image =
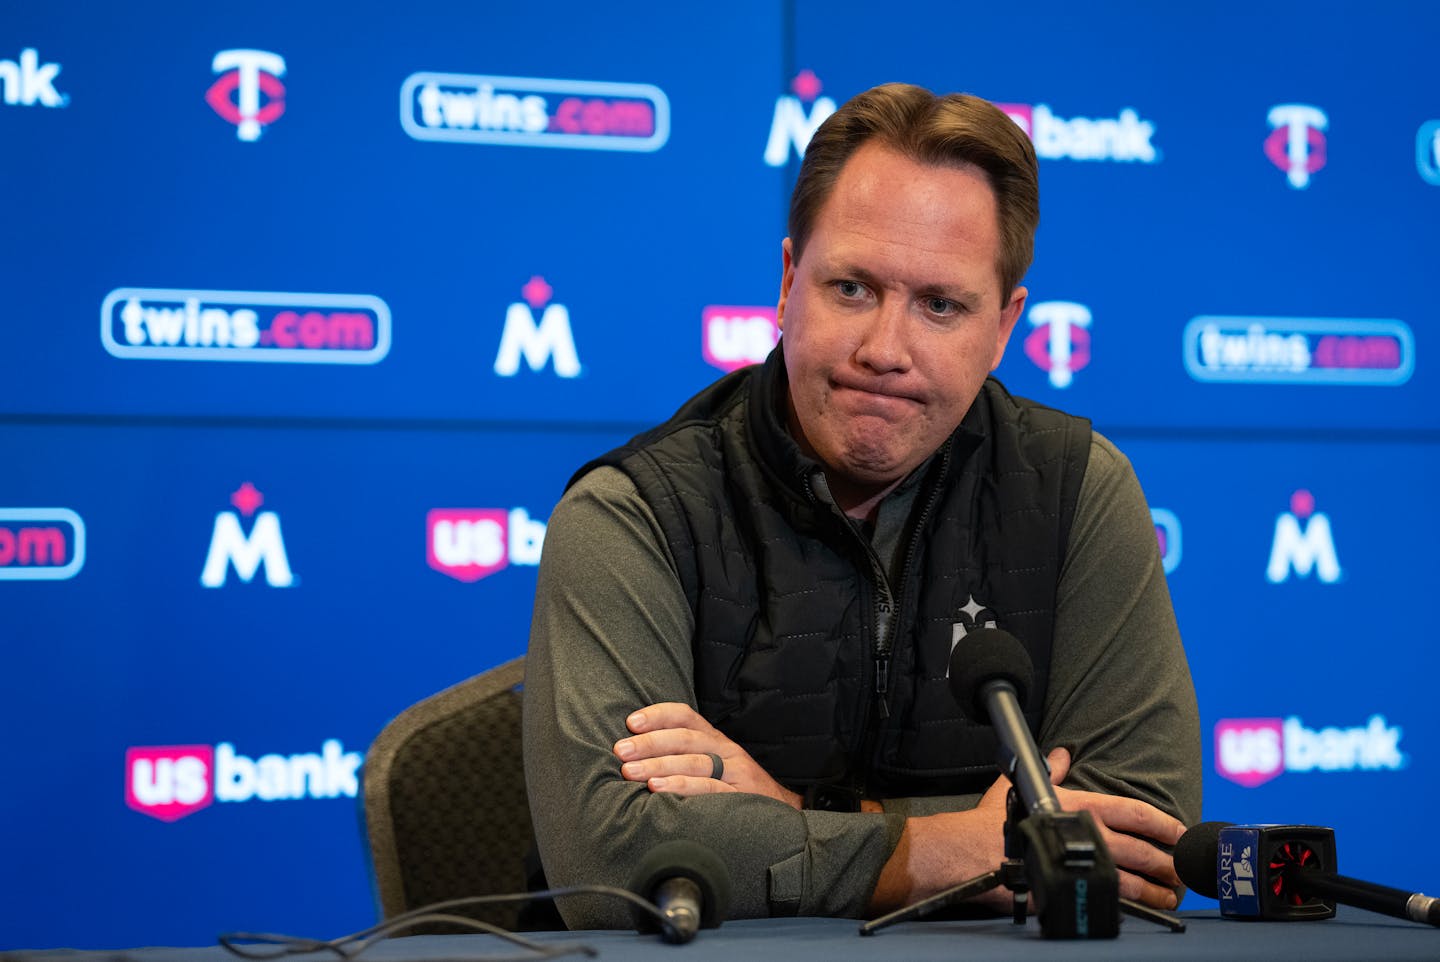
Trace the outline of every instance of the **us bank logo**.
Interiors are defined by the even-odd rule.
[[[1264,153],[1272,164],[1285,173],[1290,187],[1297,190],[1308,189],[1311,176],[1324,167],[1327,160],[1327,141],[1324,133],[1328,127],[1328,116],[1320,108],[1306,104],[1279,104],[1270,109],[1267,119],[1272,131],[1264,143]]]
[[[1297,716],[1278,718],[1226,719],[1216,724],[1214,755],[1216,771],[1223,777],[1244,787],[1255,788],[1285,773],[1322,773],[1395,771],[1406,767],[1409,758],[1400,750],[1401,727],[1389,725],[1384,715],[1374,714],[1363,726],[1310,728]]]
[[[1332,319],[1230,316],[1195,316],[1183,331],[1183,361],[1188,372],[1197,382],[1392,386],[1406,383],[1412,377],[1415,361],[1414,337],[1407,323],[1392,319]]]
[[[414,139],[440,142],[648,152],[659,150],[667,142],[670,129],[670,104],[664,91],[650,84],[510,77],[448,73],[417,72],[405,79],[400,92],[400,122],[406,133]]]
[[[1302,489],[1291,495],[1290,511],[1279,514],[1276,519],[1271,552],[1266,571],[1267,580],[1273,584],[1285,583],[1292,575],[1304,579],[1314,575],[1321,583],[1332,584],[1341,580],[1342,575],[1328,514],[1316,511],[1316,500],[1310,491]]]
[[[510,509],[434,509],[427,513],[427,562],[434,570],[463,582],[472,583],[503,570],[507,565],[536,566],[540,560],[546,528],[545,522],[532,519],[525,508]]]
[[[583,372],[574,340],[568,308],[563,304],[552,301],[553,289],[540,275],[531,277],[521,289],[522,301],[512,303],[507,307],[504,325],[494,365],[494,372],[501,377],[515,377],[519,372],[522,358],[531,372],[540,372],[552,364],[555,375],[564,378],[576,378]]]
[[[21,50],[17,60],[0,60],[0,97],[5,104],[13,106],[37,106],[60,108],[68,106],[70,97],[56,90],[55,80],[62,68],[60,64],[52,62],[41,63],[37,48],[27,48]]]
[[[285,60],[278,54],[254,49],[231,49],[218,52],[212,62],[212,69],[219,77],[206,92],[205,99],[218,116],[236,126],[238,139],[252,143],[259,139],[264,128],[278,119],[285,111],[285,88],[280,79],[286,72]]]
[[[207,554],[200,580],[207,589],[225,587],[231,569],[242,583],[249,584],[263,567],[265,581],[270,587],[287,588],[297,583],[289,562],[278,513],[271,511],[258,511],[264,503],[263,494],[247,481],[229,497],[236,510],[217,512]],[[241,517],[250,524],[248,533]]]
[[[1092,323],[1092,312],[1082,304],[1065,301],[1050,301],[1033,304],[1027,314],[1028,322],[1033,329],[1024,342],[1024,352],[1031,361],[1047,373],[1052,386],[1061,389],[1068,388],[1073,381],[1075,373],[1087,366],[1091,359],[1089,330]]]
[[[1038,158],[1049,160],[1099,161],[1153,164],[1161,160],[1160,151],[1152,144],[1156,130],[1153,122],[1142,119],[1136,109],[1125,107],[1113,118],[1097,118],[1081,116],[1066,118],[1058,115],[1046,104],[995,103],[1030,137]]]
[[[85,562],[85,525],[80,516],[72,510],[64,508],[0,508],[0,580],[67,580],[79,573]]]
[[[101,340],[108,354],[123,359],[279,363],[376,364],[389,353],[392,320],[387,303],[372,295],[122,288],[111,291],[100,305]]]
[[[125,761],[125,802],[133,810],[165,822],[174,822],[216,803],[267,802],[314,799],[355,798],[358,793],[358,771],[363,759],[359,752],[346,752],[338,739],[326,739],[318,752],[285,755],[269,753],[256,758],[239,753],[233,743],[134,747],[127,749]]]
[[[708,364],[728,372],[765,361],[780,339],[776,307],[708,306],[702,312],[702,354]]]
[[[797,159],[802,158],[810,140],[820,125],[837,110],[837,103],[829,96],[821,96],[823,85],[815,73],[807,68],[799,72],[790,84],[792,95],[781,95],[776,101],[764,156],[765,163],[772,167],[783,167],[793,156]]]
[[[1422,178],[1431,185],[1440,186],[1440,120],[1430,120],[1421,125],[1417,132],[1416,149],[1417,170]]]

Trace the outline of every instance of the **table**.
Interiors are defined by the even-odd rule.
[[[687,946],[671,946],[652,936],[623,931],[538,933],[531,936],[546,944],[585,944],[597,949],[599,959],[680,962],[757,962],[774,958],[792,962],[879,962],[883,960],[966,962],[1045,960],[1216,960],[1222,962],[1249,959],[1353,962],[1358,959],[1440,960],[1440,929],[1341,906],[1335,919],[1318,922],[1262,922],[1221,919],[1216,910],[1181,912],[1189,931],[1179,934],[1127,917],[1118,940],[1051,941],[1041,938],[1035,919],[1018,928],[1006,919],[906,922],[868,937],[860,937],[856,920],[811,918],[732,921],[715,930],[704,930]],[[419,962],[444,959],[464,962],[523,957],[505,943],[485,935],[409,936],[377,944],[359,957],[376,962]],[[0,952],[0,962],[233,962],[237,958],[218,946],[186,948],[158,947],[109,951],[31,950]],[[332,952],[285,956],[295,962],[339,960]]]

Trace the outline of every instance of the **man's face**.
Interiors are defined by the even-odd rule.
[[[802,448],[828,466],[832,484],[863,500],[905,476],[938,448],[964,417],[988,373],[998,365],[1027,293],[1018,287],[1003,310],[997,269],[1000,244],[995,197],[979,168],[925,166],[877,143],[868,143],[851,156],[815,220],[800,260],[795,261],[788,237],[783,246],[784,269],[778,311],[790,388],[791,428]]]

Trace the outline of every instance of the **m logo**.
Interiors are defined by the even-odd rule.
[[[582,370],[574,342],[568,310],[563,304],[549,302],[554,290],[539,276],[534,276],[521,288],[525,303],[517,302],[509,305],[494,369],[498,376],[513,377],[518,373],[522,356],[531,371],[540,372],[552,359],[556,375],[566,378],[576,378]],[[543,308],[543,312],[537,325],[534,312]]]
[[[1331,584],[1340,580],[1342,573],[1333,539],[1330,522],[1327,515],[1315,512],[1315,499],[1309,491],[1301,489],[1292,494],[1290,511],[1277,516],[1271,554],[1267,568],[1267,579],[1276,584],[1288,581],[1292,569],[1298,577],[1308,578],[1313,570],[1321,582]]]
[[[230,497],[239,512],[217,512],[209,549],[201,577],[202,584],[210,589],[224,587],[232,564],[238,578],[245,583],[249,584],[263,564],[266,582],[271,587],[291,587],[296,582],[287,557],[278,515],[271,511],[259,512],[248,535],[242,530],[239,514],[249,518],[263,502],[263,496],[248,480]]]
[[[819,96],[822,86],[817,76],[810,69],[804,69],[796,76],[791,85],[794,96],[782,96],[777,98],[768,141],[764,154],[765,163],[772,167],[783,167],[790,159],[792,148],[797,158],[802,158],[810,140],[820,125],[838,108],[833,98]],[[812,104],[807,115],[805,104]]]
[[[1286,173],[1289,184],[1293,189],[1302,190],[1308,187],[1311,175],[1326,165],[1326,139],[1324,133],[1328,126],[1328,116],[1317,107],[1303,104],[1281,104],[1271,108],[1268,115],[1268,123],[1274,130],[1267,138],[1264,145],[1265,154],[1275,166]]]
[[[972,595],[968,595],[966,604],[957,611],[958,620],[952,624],[952,636],[950,648],[951,656],[956,647],[970,631],[982,628],[998,628],[998,622],[993,611],[984,604],[976,601]],[[947,678],[948,676],[948,657],[947,659]]]
[[[279,79],[286,71],[285,61],[280,55],[266,51],[245,49],[219,51],[213,59],[212,70],[220,76],[205,94],[206,101],[220,117],[237,126],[237,137],[243,141],[252,142],[259,139],[263,127],[277,120],[285,111],[285,88]],[[268,101],[261,107],[260,96],[263,91]]]
[[[1062,389],[1067,388],[1073,381],[1074,374],[1089,363],[1091,358],[1089,329],[1092,322],[1092,314],[1085,305],[1062,300],[1035,303],[1028,312],[1029,323],[1036,329],[1026,338],[1024,345],[1025,353],[1038,367],[1048,372],[1052,386]]]

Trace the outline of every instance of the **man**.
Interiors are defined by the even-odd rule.
[[[792,200],[778,308],[783,341],[764,365],[727,375],[654,430],[581,470],[551,518],[539,579],[526,678],[524,753],[538,847],[551,885],[624,881],[636,861],[657,841],[684,836],[721,854],[732,876],[731,916],[879,914],[995,868],[1002,859],[1005,779],[997,777],[995,733],[962,718],[945,684],[951,652],[976,625],[996,624],[1022,639],[1038,668],[1025,714],[1049,760],[1063,806],[1093,812],[1121,870],[1121,895],[1172,908],[1178,881],[1165,850],[1199,814],[1199,718],[1148,511],[1128,461],[1084,421],[1012,397],[992,378],[1024,304],[1038,205],[1035,152],[1021,131],[999,110],[982,100],[892,83],[855,97],[811,139]],[[594,899],[570,899],[559,906],[571,928],[628,925],[627,907]]]

